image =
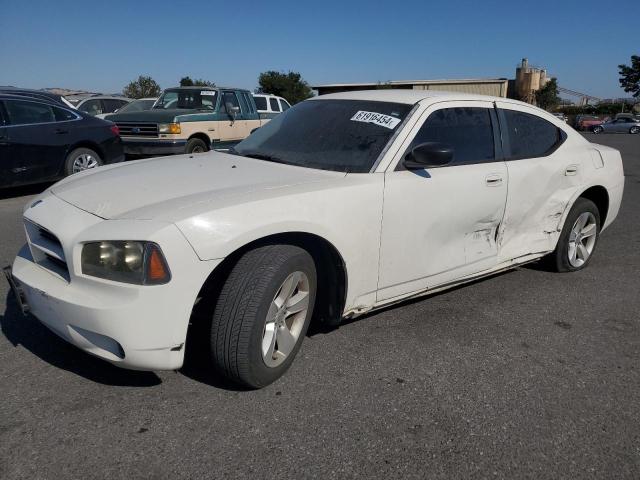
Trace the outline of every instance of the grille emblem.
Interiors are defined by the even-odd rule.
[[[140,133],[140,128],[136,127],[133,127],[131,130],[132,133]]]

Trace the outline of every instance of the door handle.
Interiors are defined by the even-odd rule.
[[[0,135],[0,145],[8,145],[8,140],[7,136],[3,135]]]
[[[502,176],[498,174],[490,174],[485,178],[485,182],[486,186],[490,187],[494,187],[499,186],[502,184],[503,180]]]
[[[68,130],[57,128],[55,131],[56,134],[68,134],[69,132]]]
[[[565,172],[565,176],[573,176],[577,174],[579,169],[579,166],[575,164],[574,164],[566,167]]]

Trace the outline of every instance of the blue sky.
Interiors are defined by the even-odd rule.
[[[267,70],[299,71],[310,84],[420,79],[514,77],[516,65],[523,56],[558,77],[561,86],[600,97],[628,96],[618,86],[617,64],[629,62],[631,54],[639,54],[640,1],[566,0],[526,2],[485,0],[471,1],[343,1],[303,2],[297,0],[262,2],[258,6],[248,2],[180,1],[24,1],[0,0],[0,83],[33,88],[62,87],[115,93],[140,74],[151,75],[163,88],[176,85],[180,77],[205,78],[222,85],[255,88],[259,72]]]

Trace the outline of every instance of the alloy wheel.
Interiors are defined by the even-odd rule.
[[[595,246],[597,235],[597,225],[595,216],[590,212],[583,212],[576,220],[571,230],[568,245],[568,254],[569,262],[573,267],[578,268],[585,264],[591,255]]]
[[[77,156],[74,160],[72,165],[72,169],[73,173],[76,173],[99,166],[98,159],[90,154],[84,153]]]
[[[282,363],[294,349],[298,341],[305,322],[309,307],[309,280],[305,272],[297,271],[290,274],[281,285],[272,301],[266,318],[262,341],[262,354],[265,364],[270,368],[276,367]]]

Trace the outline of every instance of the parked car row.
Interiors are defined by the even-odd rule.
[[[214,149],[227,149],[244,139],[252,132],[269,121],[269,115],[263,116],[256,105],[254,97],[248,90],[233,88],[192,86],[166,89],[151,109],[138,111],[119,111],[104,118],[118,124],[126,155],[161,155],[187,153],[198,153]],[[266,103],[279,109],[286,110],[290,106],[283,98],[262,96]],[[281,113],[275,109],[264,111],[266,113]]]
[[[0,93],[0,187],[14,186],[60,179],[65,176],[102,165],[123,161],[124,157],[122,145],[117,126],[55,101],[21,95],[15,95]]]

